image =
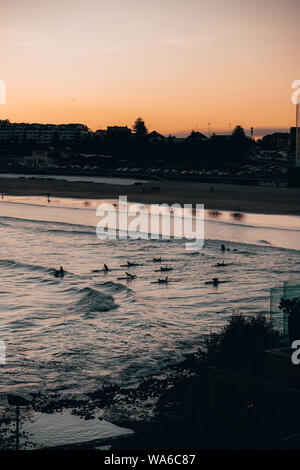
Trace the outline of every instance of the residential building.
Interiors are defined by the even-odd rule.
[[[40,167],[47,166],[52,163],[52,160],[50,156],[53,149],[49,148],[38,148],[40,149],[35,149],[30,156],[25,156],[24,159],[24,164],[25,166],[34,167]]]
[[[290,134],[288,133],[276,132],[272,134],[265,135],[262,139],[263,148],[267,150],[283,150],[288,148],[290,144]]]
[[[291,135],[290,142],[290,149],[293,155],[295,155],[295,165],[299,167],[300,167],[300,128],[292,127],[290,129],[290,137]],[[296,150],[296,135],[298,134],[298,138],[297,153]]]
[[[14,140],[18,142],[25,141],[33,142],[43,144],[49,144],[56,140],[66,142],[72,142],[79,141],[85,138],[90,132],[87,126],[80,124],[62,124],[58,125],[50,124],[42,124],[14,123],[0,122],[0,140]]]
[[[164,143],[166,139],[165,136],[164,136],[156,131],[152,131],[152,132],[148,134],[148,139],[151,144],[151,142]]]

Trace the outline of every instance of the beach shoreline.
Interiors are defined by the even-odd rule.
[[[128,201],[147,204],[159,204],[166,203],[170,205],[175,203],[184,204],[204,204],[205,209],[212,210],[221,210],[262,214],[291,215],[300,215],[300,188],[254,186],[225,184],[216,184],[197,182],[165,181],[141,183],[130,185],[111,184],[75,181],[54,180],[49,174],[49,178],[12,178],[0,177],[0,189],[3,193],[3,201],[6,195],[15,196],[47,196],[64,198],[93,199],[116,199],[120,196],[127,196]]]

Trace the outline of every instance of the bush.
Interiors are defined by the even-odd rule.
[[[276,340],[275,334],[272,331],[270,322],[264,315],[260,314],[253,316],[245,316],[241,314],[233,314],[228,323],[222,329],[219,333],[210,335],[206,337],[206,346],[209,360],[214,364],[225,369],[240,372],[249,372],[249,367],[252,369],[256,367],[262,355],[264,350],[269,348]]]

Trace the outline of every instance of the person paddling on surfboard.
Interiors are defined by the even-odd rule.
[[[126,275],[128,279],[135,279],[136,277],[136,275],[133,275],[127,272],[125,272]]]
[[[165,267],[160,267],[160,271],[162,272],[166,271],[170,271],[174,269],[173,268],[169,268],[167,264]]]
[[[158,283],[163,283],[167,284],[168,282],[168,277],[164,278],[166,279],[158,279]]]
[[[104,266],[103,271],[105,272],[109,271],[109,269],[107,265],[105,263]]]

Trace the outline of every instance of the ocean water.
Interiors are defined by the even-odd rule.
[[[210,211],[206,212],[204,248],[199,251],[186,251],[185,240],[101,240],[96,237],[95,225],[97,221],[95,210],[98,202],[67,199],[54,199],[48,205],[43,198],[6,198],[0,202],[0,339],[6,343],[7,363],[0,366],[1,374],[0,394],[44,391],[79,394],[97,389],[107,383],[135,384],[145,377],[163,372],[183,356],[200,345],[205,334],[219,329],[235,311],[249,314],[269,312],[270,288],[280,285],[284,280],[300,279],[300,217],[267,216]],[[163,264],[173,268],[168,274],[171,281],[168,285],[151,284],[161,275],[155,272],[161,265],[152,262],[152,257],[162,257]],[[66,271],[65,278],[54,278],[54,270],[62,264]],[[216,276],[227,282],[216,287],[204,283]],[[138,277],[132,281],[117,280],[129,270]],[[129,269],[122,267],[128,260],[135,261],[141,265]],[[104,262],[112,269],[107,273],[93,271],[102,269]],[[219,248],[222,241],[231,249],[223,254]],[[229,263],[226,268],[216,267],[217,262]]]

